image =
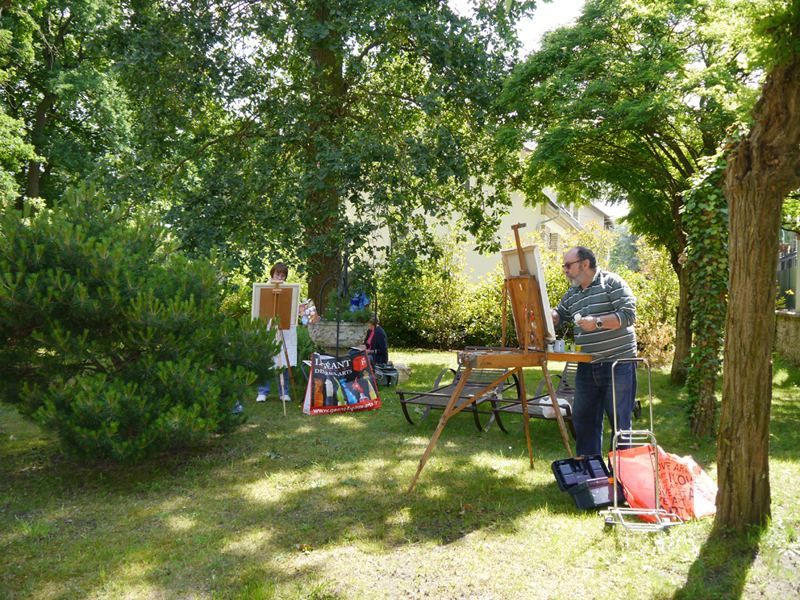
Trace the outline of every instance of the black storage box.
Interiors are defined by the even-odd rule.
[[[611,505],[614,502],[613,479],[606,477],[601,477],[587,480],[579,484],[572,487],[568,490],[579,509],[586,510],[601,508]],[[621,495],[620,500],[625,499]]]
[[[579,509],[586,510],[612,505],[614,500],[613,481],[611,473],[601,455],[591,455],[583,457],[566,459],[554,461],[551,466],[560,490],[569,492]],[[624,496],[620,495],[620,499],[624,501]]]
[[[558,460],[553,462],[551,466],[560,490],[567,491],[574,486],[590,479],[605,477],[606,478],[610,477],[610,472],[601,455],[591,455],[583,457]]]

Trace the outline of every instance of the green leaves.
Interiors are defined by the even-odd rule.
[[[29,198],[43,197],[51,202],[62,194],[67,185],[94,172],[98,164],[123,147],[128,140],[127,106],[116,84],[108,49],[109,36],[120,26],[121,13],[118,5],[100,0],[78,0],[66,6],[60,2],[12,3],[3,9],[0,33],[5,51],[0,54],[0,108],[0,137],[7,139],[2,130],[8,127],[7,116],[24,126],[24,131],[11,131],[9,157],[0,149],[0,164],[15,174],[14,191],[10,190],[11,178],[0,177],[0,194],[10,199],[23,195]]]
[[[559,191],[559,202],[579,204],[594,199],[626,200],[630,211],[625,220],[633,234],[642,235],[669,252],[672,266],[684,282],[680,258],[687,243],[683,206],[692,176],[701,168],[701,157],[711,155],[731,124],[746,117],[753,100],[755,75],[747,71],[742,59],[751,40],[742,25],[741,10],[746,3],[724,0],[661,0],[643,3],[624,2],[620,0],[589,0],[576,24],[545,35],[541,50],[533,54],[514,72],[504,90],[500,105],[509,116],[506,128],[519,128],[518,139],[535,141],[535,146],[526,164],[522,184],[529,197],[537,199],[543,186]],[[683,341],[689,330],[679,326],[677,349],[689,347]],[[688,287],[681,285],[682,307],[686,307]],[[683,311],[677,322],[685,322]],[[686,357],[675,356],[676,364]]]
[[[692,3],[663,1],[641,5],[605,0],[590,1],[575,26],[554,31],[546,36],[541,50],[528,58],[506,85],[502,105],[517,116],[510,121],[536,140],[536,147],[529,160],[524,183],[531,196],[544,186],[556,187],[567,201],[578,202],[608,195],[626,197],[631,205],[646,204],[646,211],[633,212],[629,221],[637,233],[646,233],[667,248],[681,247],[674,242],[674,209],[680,206],[682,193],[696,167],[696,157],[712,152],[725,128],[737,115],[741,75],[734,57],[741,47],[724,45],[725,36],[710,37]],[[713,76],[716,85],[709,87],[706,81]],[[701,131],[708,132],[712,147]]]
[[[755,29],[757,36],[754,55],[761,65],[767,67],[779,64],[785,65],[790,63],[792,56],[797,56],[800,51],[800,43],[798,39],[800,32],[800,4],[795,0],[782,0],[784,1],[760,2],[747,13],[755,22]]]
[[[0,338],[9,341],[0,348],[0,399],[18,404],[21,412],[59,435],[67,448],[81,457],[135,461],[176,444],[193,443],[235,427],[244,418],[230,412],[249,386],[270,376],[276,346],[273,338],[247,317],[235,323],[219,311],[222,294],[216,265],[207,260],[193,261],[175,252],[162,227],[146,216],[127,217],[121,210],[109,210],[91,189],[72,192],[54,210],[43,210],[28,220],[12,209],[2,216],[2,228],[15,233],[0,240]]]
[[[217,247],[236,269],[261,271],[266,263],[280,257],[302,273],[317,270],[343,249],[378,251],[377,229],[388,226],[392,235],[414,235],[430,221],[413,217],[415,210],[439,222],[460,211],[483,246],[492,246],[497,213],[508,202],[504,174],[516,161],[517,148],[493,138],[492,98],[498,93],[517,41],[511,23],[531,9],[532,2],[519,2],[501,19],[502,5],[481,2],[475,22],[459,17],[444,3],[380,0],[345,3],[324,1],[309,3],[279,2],[268,5],[238,6],[232,20],[209,18],[208,27],[220,35],[203,37],[196,30],[202,17],[165,12],[154,5],[137,13],[133,28],[125,32],[125,86],[137,101],[144,147],[144,176],[125,166],[120,167],[131,176],[123,182],[168,200],[170,220],[186,251],[199,256]],[[476,174],[496,189],[486,198],[480,188],[463,185]],[[196,74],[208,66],[225,73],[224,82]],[[161,177],[155,187],[146,181]],[[153,62],[150,52],[164,58]]]

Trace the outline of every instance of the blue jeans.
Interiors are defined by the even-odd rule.
[[[580,456],[597,455],[602,454],[604,415],[607,415],[613,429],[614,416],[612,384],[612,362],[578,363],[575,387],[575,396],[572,417],[576,433],[576,454]],[[619,363],[614,370],[616,386],[617,427],[615,431],[631,429],[632,417],[637,388],[636,363]],[[618,447],[625,447],[621,438]]]
[[[288,395],[289,393],[289,373],[288,369],[284,369],[282,377],[283,379],[282,393]],[[267,382],[261,385],[258,389],[258,394],[268,395],[270,393],[271,385],[271,380],[268,380]],[[281,386],[279,380],[279,396],[281,393]],[[281,378],[280,374],[278,377]]]

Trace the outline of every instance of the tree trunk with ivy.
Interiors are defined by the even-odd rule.
[[[687,366],[686,399],[692,434],[699,438],[706,438],[714,435],[718,411],[716,391],[720,367],[720,354],[727,311],[728,277],[729,266],[727,241],[729,236],[728,207],[722,188],[722,179],[726,166],[724,148],[731,146],[732,141],[710,158],[686,195],[684,221],[687,234],[687,265],[690,269],[693,289],[691,304],[693,315],[693,349]]]
[[[701,346],[697,347],[698,359],[694,367],[698,371],[691,376],[697,379],[695,385],[697,397],[693,406],[690,424],[691,434],[697,438],[707,438],[714,435],[717,415],[717,406],[716,393],[719,364],[718,358],[720,347],[720,341],[719,331],[714,327],[706,325],[698,333],[697,337],[702,339]]]
[[[719,489],[715,527],[741,529],[748,525],[764,525],[770,516],[769,447],[769,428],[772,385],[772,351],[775,315],[775,282],[782,203],[786,194],[800,186],[800,59],[795,52],[787,61],[771,70],[762,89],[762,96],[752,112],[754,123],[747,138],[741,141],[728,160],[725,187],[730,213],[730,288],[725,339],[723,389],[717,452]]]

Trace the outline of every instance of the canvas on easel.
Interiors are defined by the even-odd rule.
[[[521,248],[523,265],[520,261],[520,249],[516,248],[501,251],[505,277],[507,282],[518,339],[522,345],[524,337],[525,320],[529,321],[532,337],[528,345],[542,349],[547,341],[555,340],[556,336],[538,244],[533,244]],[[530,308],[541,300],[542,314],[540,319],[535,319],[535,312],[531,314]],[[532,276],[536,278],[537,286],[529,291],[527,276]]]
[[[278,317],[279,328],[285,330],[297,324],[301,284],[278,282],[258,283],[253,285],[252,300],[252,310],[251,315],[252,319],[261,318],[269,325],[270,320]]]
[[[276,358],[276,366],[288,369],[292,389],[296,401],[297,398],[289,353],[288,341],[294,344],[293,353],[296,362],[296,335],[289,336],[283,332],[297,325],[300,293],[300,284],[290,284],[280,281],[273,281],[266,283],[257,283],[253,285],[251,319],[262,319],[270,330],[275,328],[277,332],[277,339],[280,343],[282,350]],[[289,396],[282,391],[281,398],[283,402],[284,416],[286,416],[286,400]]]

